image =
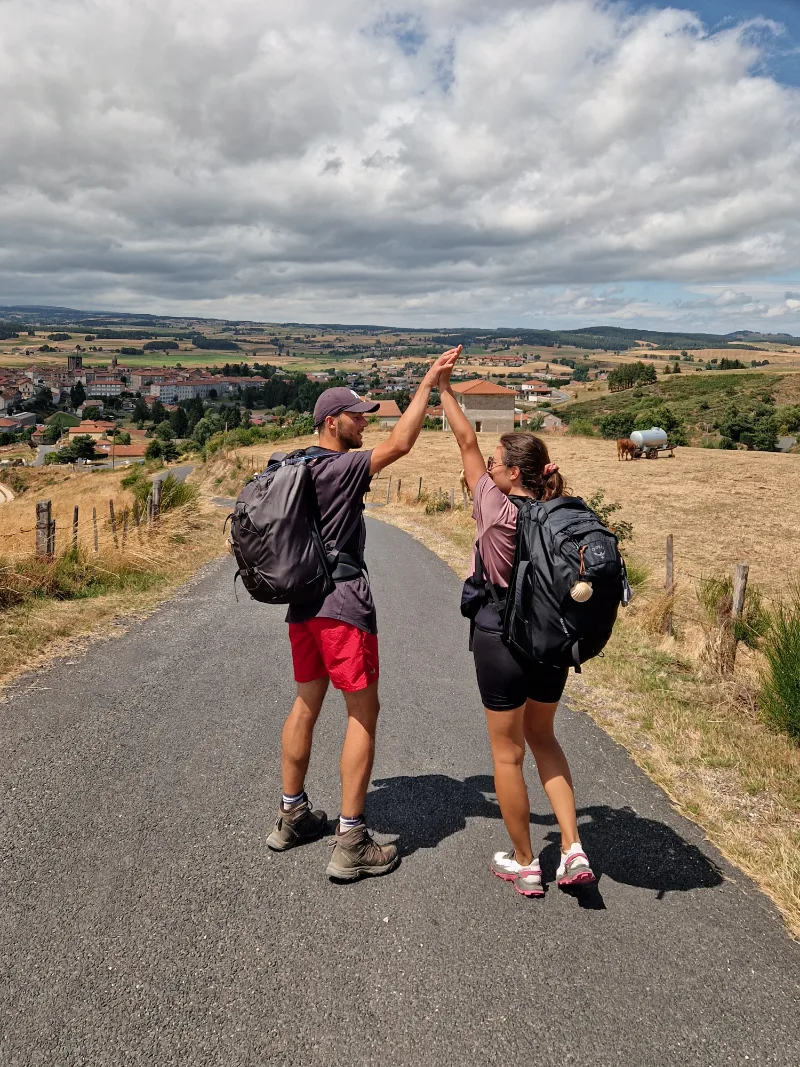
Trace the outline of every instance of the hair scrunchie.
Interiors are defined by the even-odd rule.
[[[543,473],[546,477],[559,471],[558,465],[554,463],[549,463],[544,466]]]

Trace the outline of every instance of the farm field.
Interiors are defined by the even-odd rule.
[[[663,573],[666,534],[674,534],[677,574],[701,576],[714,572],[730,572],[737,561],[750,563],[752,580],[769,596],[779,595],[787,580],[785,547],[795,540],[800,521],[800,455],[678,448],[673,459],[662,457],[654,461],[618,462],[614,442],[560,435],[544,435],[553,461],[558,463],[572,491],[586,498],[601,489],[607,500],[623,504],[618,516],[634,525],[631,554],[654,570],[656,577]],[[424,430],[411,454],[390,467],[395,486],[399,477],[405,490],[415,493],[420,476],[426,490],[455,488],[457,503],[461,495],[459,484],[460,456],[452,434]],[[264,462],[275,448],[305,447],[314,440],[309,438],[246,450]],[[388,434],[383,431],[367,430],[364,447],[373,447]],[[479,438],[484,455],[492,453],[497,435],[480,434]],[[372,500],[383,501],[387,479],[385,474],[373,488]],[[468,563],[471,533],[467,539],[463,565]]]

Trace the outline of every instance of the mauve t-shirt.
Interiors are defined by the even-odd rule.
[[[511,576],[515,552],[518,509],[503,492],[499,490],[488,472],[478,480],[474,490],[473,516],[476,520],[477,532],[485,573],[493,584],[507,589]],[[475,570],[475,558],[473,553],[472,574]]]
[[[348,553],[357,558],[363,558],[366,531],[363,515],[363,498],[370,484],[371,450],[341,453],[319,448],[315,451],[322,459],[310,467],[319,502],[322,537],[326,545]],[[335,589],[318,604],[290,605],[286,618],[287,623],[301,623],[317,617],[329,618],[349,623],[369,633],[377,634],[376,614],[368,580],[363,577],[336,583]]]

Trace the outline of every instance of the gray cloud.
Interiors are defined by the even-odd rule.
[[[410,0],[400,13],[382,0],[267,5],[251,0],[144,0],[136,5],[117,0],[10,0],[0,6],[0,93],[8,103],[0,131],[0,302],[41,301],[280,318],[449,322],[477,316],[488,323],[548,315],[603,317],[661,313],[658,308],[607,290],[608,283],[726,281],[735,297],[726,303],[684,303],[684,311],[716,320],[729,314],[794,315],[794,295],[777,304],[737,299],[736,281],[800,268],[800,145],[795,118],[800,92],[751,73],[770,28],[761,22],[758,34],[734,27],[710,37],[694,15],[670,9],[632,16],[626,7],[572,0],[532,3],[478,0]]]

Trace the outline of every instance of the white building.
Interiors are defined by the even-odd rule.
[[[229,391],[229,383],[216,378],[198,379],[175,380],[158,383],[153,383],[150,387],[150,396],[156,398],[165,403],[173,403],[194,398],[207,399],[213,390],[217,396],[226,395]]]

